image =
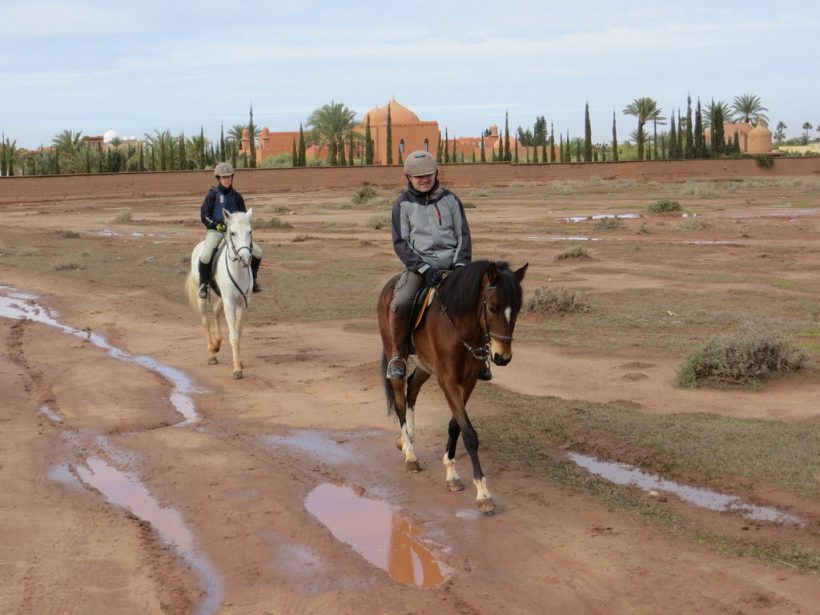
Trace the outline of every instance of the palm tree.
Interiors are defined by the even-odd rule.
[[[750,94],[744,94],[735,98],[731,106],[734,115],[725,117],[733,117],[734,121],[749,123],[756,123],[761,120],[768,125],[768,116],[763,112],[769,110],[761,104],[763,103],[758,96]]]
[[[313,111],[307,121],[306,127],[312,131],[314,140],[328,146],[328,160],[331,165],[335,165],[337,160],[337,145],[346,133],[350,132],[356,126],[355,117],[355,112],[346,107],[343,103],[332,102]]]
[[[809,132],[814,126],[808,121],[803,123],[802,128],[804,131],[802,138],[802,145],[808,145],[809,141]]]
[[[712,100],[704,105],[704,115],[702,119],[704,129],[711,128],[713,117],[718,108],[720,109],[722,118],[726,121],[730,121],[733,116],[732,109],[728,103],[721,101],[716,101]]]
[[[81,162],[77,158],[82,141],[82,134],[80,131],[76,132],[66,129],[57,135],[51,140],[55,150],[55,155],[58,159],[62,156],[64,166],[60,167],[62,172],[77,172]]]
[[[638,160],[644,160],[644,141],[645,139],[644,126],[647,121],[660,122],[666,118],[661,115],[662,109],[658,107],[655,100],[648,97],[645,97],[636,99],[623,110],[623,114],[636,116],[638,118],[637,139],[637,148]]]

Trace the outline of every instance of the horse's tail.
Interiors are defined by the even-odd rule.
[[[386,399],[388,415],[393,415],[395,412],[395,398],[393,389],[389,380],[386,376],[386,373],[388,361],[387,357],[382,351],[381,360],[381,371]]]
[[[193,271],[189,271],[188,275],[185,282],[185,290],[191,307],[197,312],[199,312],[198,297],[198,272],[196,275]]]

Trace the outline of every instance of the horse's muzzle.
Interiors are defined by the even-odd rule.
[[[512,354],[506,357],[502,355],[497,353],[493,353],[492,358],[493,363],[499,366],[504,366],[511,362]]]

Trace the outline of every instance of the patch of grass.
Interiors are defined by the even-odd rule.
[[[770,564],[785,565],[807,572],[820,570],[820,553],[808,547],[787,542],[755,543],[752,539],[741,541],[697,526],[697,521],[674,513],[663,501],[650,497],[638,488],[617,485],[591,474],[565,458],[561,451],[570,449],[603,459],[626,463],[675,479],[681,476],[684,484],[719,482],[737,484],[738,478],[779,485],[803,497],[820,500],[820,492],[816,478],[820,470],[816,453],[820,434],[820,420],[815,419],[797,424],[772,421],[727,418],[704,414],[657,415],[641,413],[638,407],[627,402],[599,403],[518,394],[495,387],[477,390],[475,395],[498,410],[489,416],[478,416],[474,420],[483,444],[493,455],[522,472],[586,492],[603,503],[657,522],[668,531],[734,556],[751,557]]]
[[[771,326],[755,322],[750,322],[731,332],[721,333],[711,338],[703,348],[688,356],[678,371],[678,381],[681,386],[693,389],[706,382],[722,386],[738,386],[756,388],[765,380],[800,369],[805,361],[805,356],[793,347],[784,334]]]
[[[708,231],[713,229],[713,225],[710,221],[700,218],[689,218],[682,222],[678,228],[682,231]]]
[[[306,234],[299,234],[292,239],[292,242],[297,243],[304,242],[309,240],[314,239],[314,237]]]
[[[372,229],[377,230],[390,226],[391,222],[391,217],[388,215],[376,215],[369,217],[365,223],[365,226]]]
[[[80,237],[79,233],[75,231],[63,229],[59,229],[54,233],[59,237],[65,239],[76,239]]]
[[[52,266],[53,271],[77,271],[82,270],[86,267],[72,260],[61,260],[56,262]]]
[[[647,211],[654,214],[664,214],[678,212],[681,210],[680,202],[671,200],[665,199],[663,200],[659,200],[655,203],[648,206]]]
[[[364,185],[357,189],[351,199],[354,204],[361,204],[366,202],[376,197],[376,192],[374,188],[368,185]]]
[[[623,227],[623,222],[619,218],[609,217],[605,217],[597,220],[594,226],[595,230],[602,231],[614,230],[619,229]]]
[[[559,261],[567,259],[588,259],[590,258],[589,254],[585,248],[580,246],[573,246],[566,249],[555,256],[555,260]]]
[[[112,222],[117,223],[128,223],[133,221],[133,217],[132,212],[128,211],[127,212],[123,212],[118,215],[114,218]]]
[[[253,223],[254,228],[281,229],[292,229],[293,225],[286,221],[282,221],[279,217],[272,217],[266,220],[255,220]]]
[[[590,307],[586,300],[579,293],[574,290],[564,287],[552,288],[542,287],[536,290],[531,297],[525,301],[524,309],[526,313],[552,314],[588,312]]]

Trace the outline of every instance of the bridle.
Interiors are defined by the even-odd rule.
[[[240,261],[240,252],[243,250],[248,250],[249,256],[252,256],[253,241],[251,240],[250,244],[237,248],[227,228],[224,233],[226,246],[224,253],[226,271],[230,279],[234,286],[243,298],[246,309],[248,306],[248,294],[250,287],[246,291],[241,288],[232,274],[229,265],[229,260],[234,263]],[[252,276],[251,283],[252,285]]]
[[[442,313],[456,335],[459,341],[476,360],[485,361],[489,359],[491,353],[490,344],[492,338],[504,342],[513,342],[513,336],[507,336],[490,331],[488,310],[487,303],[487,298],[490,293],[496,290],[496,286],[487,286],[483,292],[481,312],[483,316],[483,325],[484,343],[480,345],[474,346],[470,345],[467,341],[462,338],[449,316],[443,303],[440,303]]]

